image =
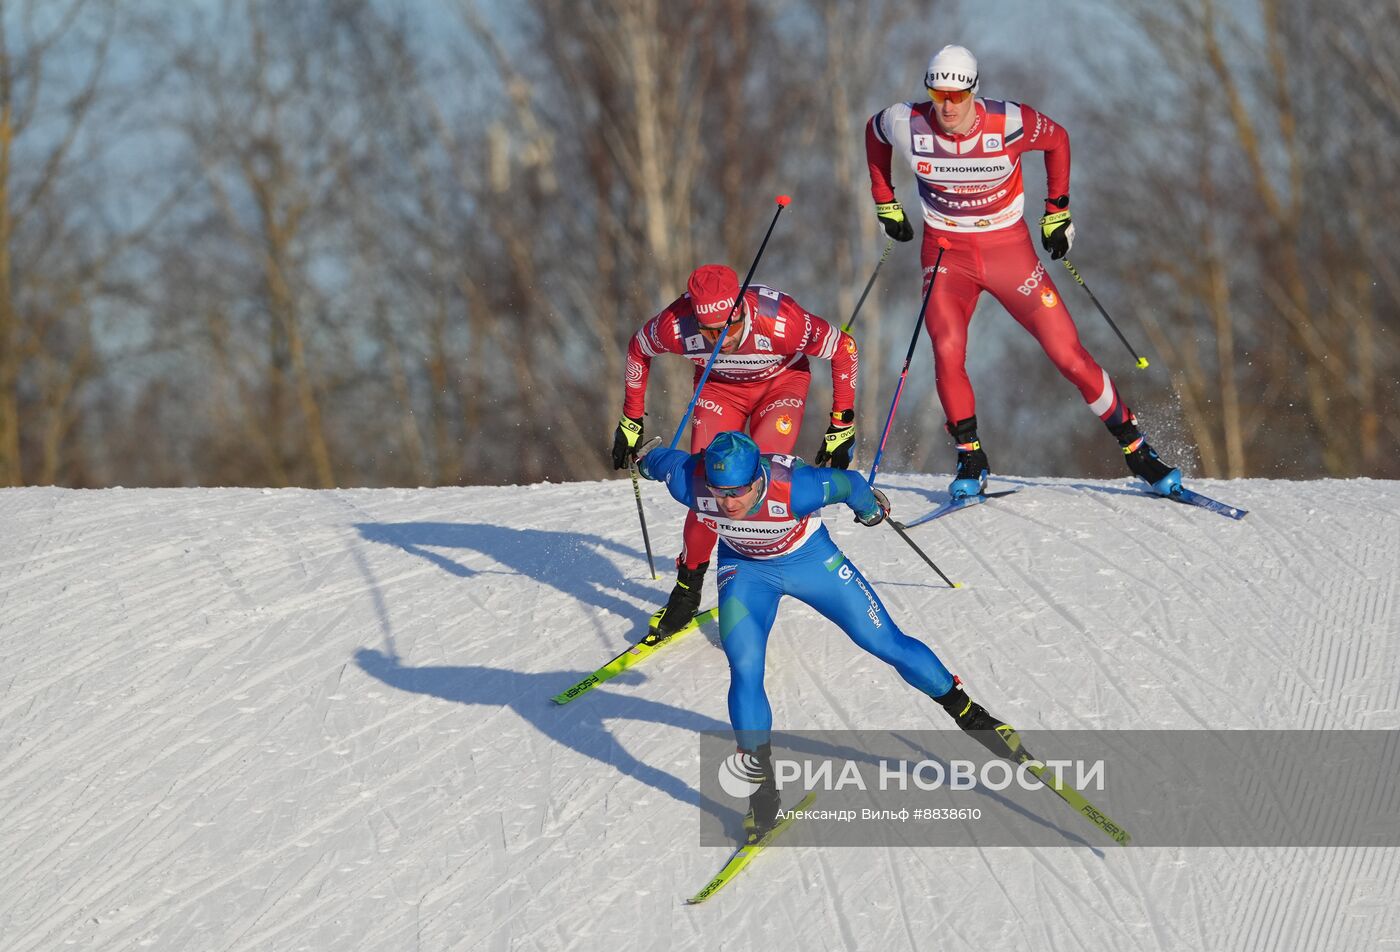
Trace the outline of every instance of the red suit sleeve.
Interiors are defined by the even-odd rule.
[[[824,319],[806,311],[791,298],[785,295],[778,307],[791,326],[803,326],[803,332],[795,350],[816,358],[829,360],[832,368],[833,411],[838,413],[853,408],[858,372],[858,349],[854,338]]]
[[[1048,117],[1028,106],[1021,105],[1023,127],[1026,131],[1022,151],[1037,150],[1045,152],[1044,160],[1047,174],[1047,199],[1069,195],[1071,159],[1070,141],[1067,131]],[[1047,205],[1047,211],[1055,211],[1060,209]]]
[[[866,126],[865,137],[868,167],[871,183],[871,193],[876,203],[886,203],[894,200],[894,189],[891,183],[891,169],[892,147],[883,137],[879,127],[881,112],[872,116]]]
[[[684,353],[678,334],[678,318],[682,309],[689,309],[684,295],[650,320],[631,338],[627,352],[623,414],[640,420],[644,413],[646,388],[649,376],[651,358],[662,353]]]
[[[824,321],[837,336],[835,351],[831,359],[833,394],[833,412],[837,413],[853,409],[858,371],[858,349],[854,337]]]

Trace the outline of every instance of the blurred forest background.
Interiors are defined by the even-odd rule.
[[[864,171],[863,122],[880,107],[921,97],[925,60],[948,41],[968,44],[981,59],[983,96],[1028,102],[1067,126],[1073,140],[1074,263],[1152,367],[1141,372],[1064,270],[1050,269],[1091,350],[1115,377],[1163,455],[1199,476],[1400,476],[1400,3],[1357,0],[1080,0],[1074,3],[727,0],[422,0],[5,1],[0,3],[0,485],[428,485],[602,478],[622,396],[625,345],[638,326],[677,295],[694,264],[723,260],[743,274],[782,192],[792,195],[756,276],[838,323],[848,316],[884,245]],[[985,297],[973,324],[970,366],[994,471],[1019,474],[1127,476],[1112,439],[1004,310]],[[917,243],[896,246],[859,318],[861,457],[873,454],[918,307]],[[921,340],[884,466],[947,473],[954,458],[933,393],[931,352]],[[654,364],[647,431],[670,438],[690,394],[690,368],[676,357]],[[828,368],[819,362],[799,453],[815,453],[829,405]],[[1026,161],[1027,209],[1044,197],[1043,165]],[[909,170],[896,167],[900,198],[917,208]]]

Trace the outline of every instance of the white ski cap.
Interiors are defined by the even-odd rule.
[[[925,82],[926,87],[932,89],[952,90],[971,89],[975,96],[979,86],[978,61],[967,48],[956,45],[947,45],[931,58],[926,71]]]

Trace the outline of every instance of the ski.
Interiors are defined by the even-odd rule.
[[[755,842],[743,844],[737,848],[717,874],[697,894],[686,901],[687,904],[698,904],[704,902],[725,886],[796,819],[796,814],[810,808],[816,797],[816,792],[809,792],[792,811],[787,811],[781,820],[762,837]]]
[[[970,496],[954,497],[931,512],[919,518],[904,524],[905,528],[910,528],[942,517],[955,512],[986,502],[991,499],[1008,496],[1020,490],[1013,489]]]
[[[1183,487],[1178,487],[1168,497],[1178,502],[1199,507],[1236,520],[1241,520],[1248,514],[1247,510],[1231,506]]]
[[[1084,817],[1120,845],[1127,846],[1131,840],[1131,835],[1121,826],[1092,804],[1082,793],[1062,782],[1054,771],[1050,770],[1021,744],[1018,732],[1009,725],[1004,724],[996,728],[996,732],[1014,753],[1016,762],[1023,765],[1079,814]]]
[[[655,644],[648,644],[645,640],[632,645],[569,689],[552,697],[553,702],[560,705],[566,704],[638,664],[646,658],[672,644],[704,623],[718,618],[718,608],[712,608],[697,613],[691,621],[668,638]]]
[[[1079,814],[1088,820],[1121,846],[1130,844],[1131,836],[1127,830],[1108,817],[1077,790],[1065,784],[1057,778],[1055,772],[1047,769],[1044,764],[1033,759],[1026,765],[1029,770]]]

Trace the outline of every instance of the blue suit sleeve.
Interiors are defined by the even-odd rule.
[[[678,450],[658,447],[645,455],[639,462],[638,469],[641,475],[648,479],[665,482],[673,498],[685,505],[693,507],[695,498],[692,486],[693,463],[697,457]]]
[[[868,517],[880,508],[867,481],[859,472],[804,466],[793,471],[791,501],[793,514],[798,517],[810,514],[828,505],[844,502],[858,515]]]

